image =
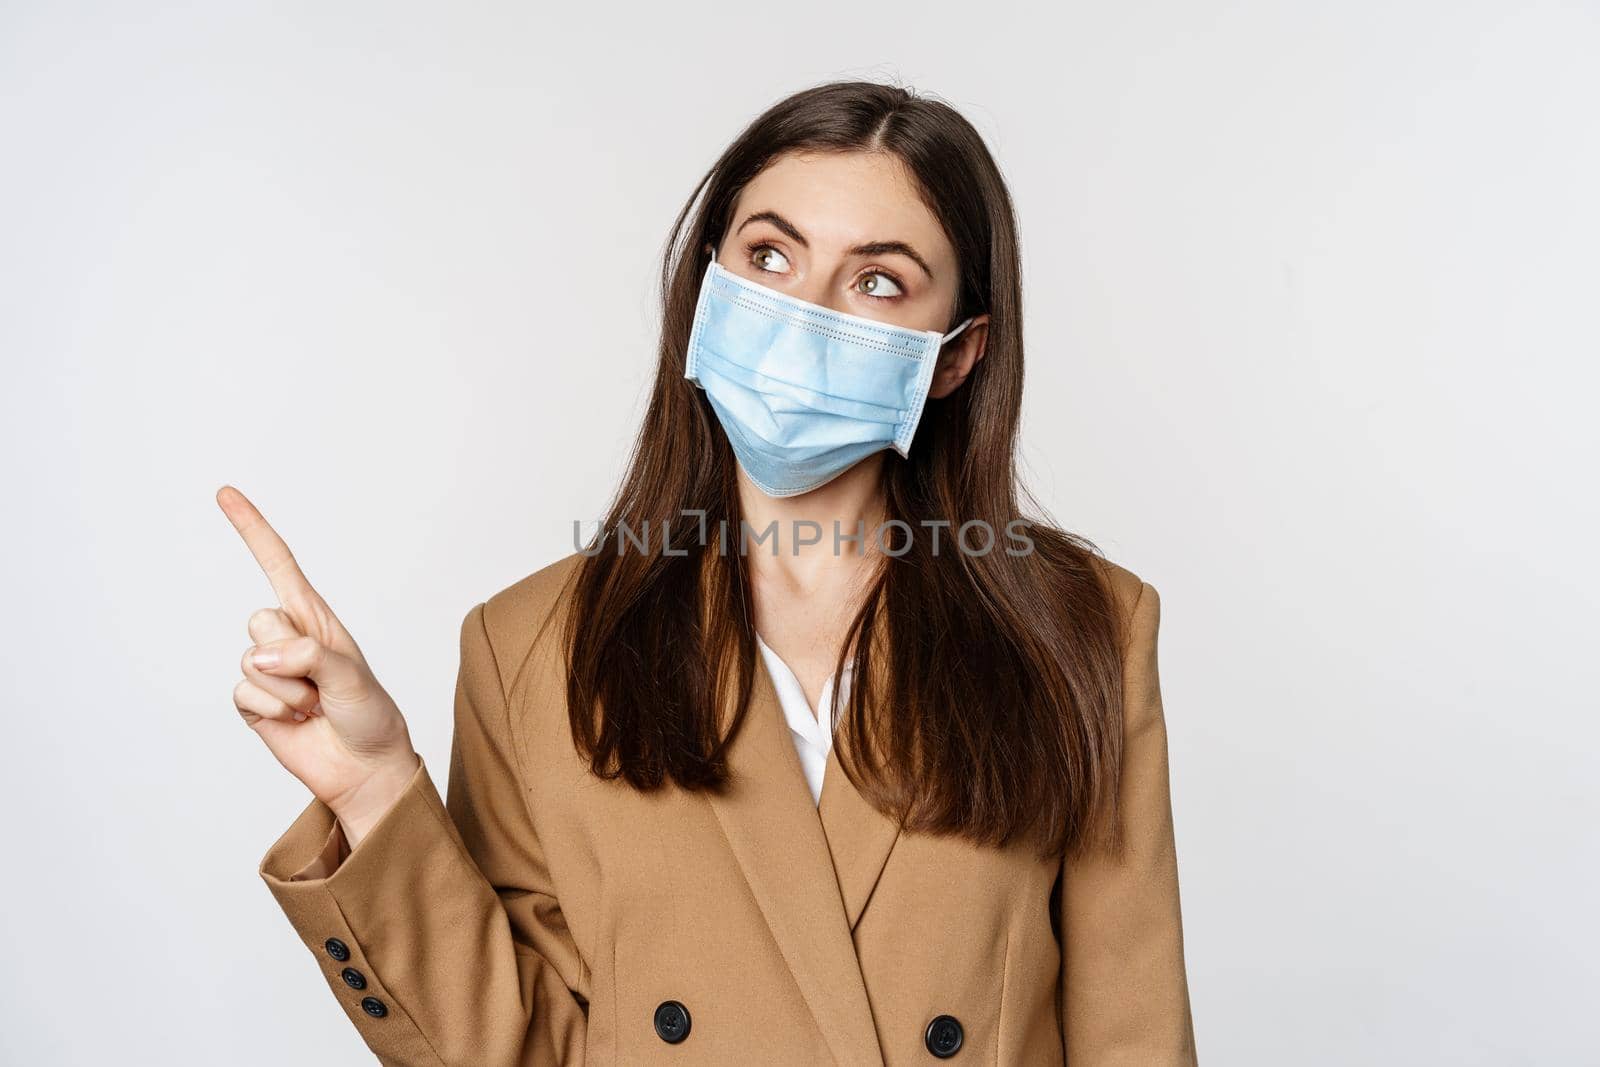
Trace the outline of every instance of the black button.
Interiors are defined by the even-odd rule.
[[[335,960],[342,962],[350,959],[350,951],[344,942],[336,938],[328,938],[325,943],[325,948],[328,954]]]
[[[939,1015],[930,1022],[925,1033],[925,1043],[928,1050],[938,1058],[950,1058],[961,1048],[963,1041],[963,1029],[959,1021],[955,1017],[948,1015]]]
[[[358,990],[366,988],[367,983],[365,977],[360,971],[349,967],[342,969],[341,975],[346,984],[352,988]]]
[[[387,1006],[379,999],[372,996],[368,996],[362,999],[361,1004],[364,1011],[371,1016],[378,1018],[384,1017],[387,1013]]]
[[[663,1041],[674,1044],[682,1041],[688,1036],[691,1024],[689,1013],[683,1004],[674,1000],[668,1000],[661,1003],[654,1011],[654,1027],[657,1034]]]

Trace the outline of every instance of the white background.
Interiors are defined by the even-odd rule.
[[[657,261],[671,221],[702,172],[745,122],[784,94],[836,76],[894,80],[941,95],[980,127],[1012,184],[1023,230],[1027,310],[1026,476],[1053,516],[1156,585],[1190,977],[1199,1048],[1210,1065],[1596,1063],[1597,951],[1596,456],[1600,11],[1594,3],[1303,3],[668,5],[555,14],[528,4],[7,4],[0,12],[0,408],[4,453],[2,810],[7,813],[0,963],[0,1062],[23,1064],[348,1064],[369,1056],[256,873],[260,856],[308,800],[231,707],[249,612],[274,600],[212,496],[227,481],[253,496],[362,643],[432,766],[446,766],[459,624],[471,605],[572,549],[571,519],[599,517],[636,428],[654,356]]]

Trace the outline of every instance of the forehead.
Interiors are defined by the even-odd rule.
[[[921,198],[914,176],[897,156],[877,152],[820,152],[803,154],[788,152],[778,157],[745,186],[735,202],[730,228],[737,228],[752,211],[774,210],[798,227],[815,251],[835,250],[866,241],[901,240],[915,246],[926,258],[948,260],[955,254],[940,225]]]

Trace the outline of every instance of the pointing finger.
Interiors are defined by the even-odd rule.
[[[293,603],[306,602],[316,595],[286,544],[243,493],[231,486],[224,486],[216,493],[217,502],[239,534],[266,575],[281,603],[288,609]]]
[[[216,493],[216,500],[266,575],[281,604],[300,632],[319,636],[342,651],[355,652],[354,642],[327,604],[308,581],[287,545],[244,494],[232,486],[224,486]]]

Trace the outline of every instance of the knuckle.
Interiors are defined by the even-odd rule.
[[[292,649],[292,658],[298,664],[305,664],[308,669],[313,668],[320,664],[324,656],[325,650],[321,643],[315,638],[308,635],[303,635],[288,642],[286,646],[286,658],[291,654],[287,650]]]
[[[266,632],[277,623],[279,615],[275,608],[262,608],[252,613],[247,620],[247,630],[253,635]]]
[[[254,706],[253,710],[265,718],[270,718],[276,720],[287,718],[290,712],[286,705],[280,700],[269,696]]]

